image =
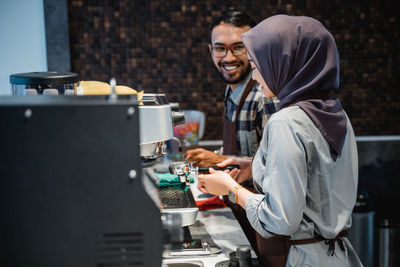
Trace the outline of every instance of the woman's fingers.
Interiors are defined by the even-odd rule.
[[[234,181],[230,175],[229,174],[222,171],[218,171],[211,169],[210,170],[210,174],[203,175],[199,175],[199,188],[201,188],[201,191],[204,192],[210,193],[216,195],[226,195],[228,191],[228,184],[230,184]]]
[[[233,169],[233,170],[229,172],[229,174],[234,180],[238,180],[237,179],[240,174],[240,170],[238,169]]]
[[[209,193],[206,189],[205,187],[201,187],[199,190],[204,193],[207,194]]]
[[[209,193],[208,192],[205,185],[205,181],[206,179],[204,175],[199,175],[198,184],[198,188],[201,192],[205,193]]]
[[[212,174],[216,173],[218,171],[212,168],[209,168],[209,173]]]
[[[205,175],[199,174],[198,177],[198,181],[199,185],[204,183],[205,177]]]
[[[205,188],[203,184],[199,183],[198,186],[198,188],[201,192],[206,193],[205,190]]]
[[[224,170],[225,171],[218,170],[212,169],[214,168],[209,168],[209,174],[213,174],[223,172],[227,172],[228,171],[229,174],[229,170]]]
[[[225,167],[229,165],[232,165],[239,164],[239,161],[234,157],[230,157],[225,160],[217,164],[217,166],[221,167]]]

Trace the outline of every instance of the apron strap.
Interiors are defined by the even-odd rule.
[[[223,154],[226,155],[237,155],[238,153],[237,142],[237,130],[236,126],[238,117],[241,110],[247,97],[256,83],[257,82],[251,79],[250,79],[243,93],[238,106],[235,113],[235,117],[233,122],[230,121],[224,117],[223,120]]]
[[[347,231],[341,231],[335,238],[331,239],[326,239],[320,236],[312,238],[301,239],[297,240],[288,240],[288,244],[291,245],[299,245],[310,244],[320,242],[324,240],[325,244],[329,245],[328,252],[332,257],[334,254],[335,247],[335,243],[338,242],[339,246],[343,252],[345,249],[343,242],[342,237],[347,237]]]
[[[312,238],[301,239],[297,240],[290,240],[289,236],[279,235],[275,235],[270,238],[263,238],[258,232],[254,231],[256,233],[257,245],[257,249],[254,251],[258,252],[257,256],[261,259],[263,263],[270,267],[282,267],[286,266],[289,250],[291,245],[303,245],[315,243],[325,241],[325,243],[329,245],[328,251],[329,255],[334,256],[335,245],[336,240],[343,252],[345,249],[342,238],[343,237],[347,236],[347,232],[345,231],[340,232],[335,238],[331,239],[326,239],[320,236]]]
[[[239,114],[240,110],[241,110],[246,99],[249,94],[256,83],[256,81],[252,79],[250,79],[245,89],[241,98],[238,106],[236,112],[234,121],[236,124]]]

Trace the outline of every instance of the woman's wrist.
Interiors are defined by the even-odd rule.
[[[253,194],[245,188],[243,187],[237,188],[235,195],[237,194],[237,203],[245,209],[247,199],[250,194]],[[230,179],[227,179],[226,182],[226,188],[228,192],[230,191],[234,191],[235,186],[240,185],[234,179],[230,177]]]
[[[238,186],[238,183],[232,178],[228,180],[226,184],[227,189],[228,191],[232,191],[237,184]]]
[[[248,190],[245,188],[239,188],[241,189],[237,190],[238,198],[238,204],[244,209],[246,209],[246,202],[249,196],[253,193]]]

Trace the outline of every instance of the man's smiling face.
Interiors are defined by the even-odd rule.
[[[234,55],[230,49],[229,49],[224,57],[215,57],[212,52],[212,47],[231,47],[237,45],[243,45],[241,37],[241,34],[251,29],[251,26],[236,27],[232,25],[224,23],[222,23],[217,26],[213,28],[211,35],[211,42],[212,42],[209,46],[210,52],[212,56],[213,61],[217,69],[225,81],[230,84],[235,84],[239,83],[244,79],[251,69],[249,65],[247,54],[245,52],[241,55]]]

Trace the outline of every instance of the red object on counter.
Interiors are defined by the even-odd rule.
[[[222,208],[226,207],[227,205],[224,201],[219,198],[219,196],[215,196],[207,199],[201,200],[197,200],[196,203],[200,211],[205,210],[213,209]]]

